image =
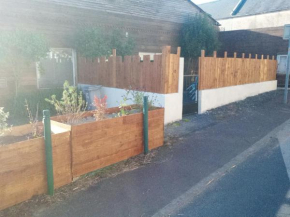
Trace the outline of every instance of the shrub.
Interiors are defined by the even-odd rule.
[[[135,47],[135,41],[131,36],[125,37],[125,33],[118,30],[113,30],[111,34],[101,28],[85,28],[80,31],[76,32],[73,37],[73,43],[76,49],[83,57],[88,58],[94,59],[98,57],[105,56],[110,56],[112,53],[112,49],[116,49],[118,56],[132,55]],[[106,34],[103,33],[106,32]]]
[[[32,63],[37,62],[42,58],[46,57],[49,50],[47,42],[45,37],[41,34],[35,32],[23,30],[18,30],[16,31],[10,31],[0,32],[0,56],[1,64],[8,67],[12,71],[15,83],[15,95],[18,96],[19,81],[22,75],[24,66]]]
[[[74,124],[79,122],[82,117],[82,116],[86,109],[86,103],[83,99],[82,91],[78,91],[77,87],[74,86],[70,86],[68,81],[65,81],[64,85],[63,86],[63,92],[61,100],[57,100],[57,99],[56,95],[52,95],[50,99],[46,99],[46,101],[53,105],[58,114],[58,115],[62,115],[64,119],[62,121],[69,124]]]
[[[26,104],[25,100],[26,101],[30,108],[32,114],[36,114],[37,108],[37,104],[38,106],[39,113],[42,114],[42,111],[47,109],[51,111],[51,115],[53,116],[57,114],[57,113],[54,108],[55,107],[44,99],[49,97],[52,95],[56,95],[57,98],[61,98],[63,90],[64,89],[60,88],[58,89],[42,89],[30,91],[25,91],[19,92],[18,96],[15,96],[14,99],[10,100],[5,103],[7,111],[10,113],[9,120],[13,125],[27,124],[29,122],[29,118],[27,116]],[[42,119],[40,115],[39,120]]]
[[[97,121],[106,119],[106,118],[105,114],[106,116],[107,102],[107,98],[106,94],[103,98],[99,98],[96,96],[94,96],[94,105],[96,108],[94,111],[94,116],[96,120]]]
[[[9,130],[8,123],[7,125],[7,120],[9,116],[9,113],[8,112],[4,112],[4,108],[2,107],[0,107],[0,136],[2,136],[5,132]]]
[[[182,49],[182,55],[187,58],[192,58],[196,59],[200,56],[201,50],[205,50],[207,54],[211,54],[218,49],[220,44],[218,38],[218,29],[207,16],[201,15],[195,15],[197,16],[189,17],[188,19],[183,25],[181,30],[180,39],[180,44]]]
[[[124,94],[123,99],[129,100],[133,101],[133,103],[136,107],[137,110],[138,108],[141,112],[143,109],[143,99],[146,94],[145,92],[132,90],[127,90],[125,96]],[[157,96],[153,94],[153,95],[148,97],[148,108],[149,110],[154,108],[157,100]]]

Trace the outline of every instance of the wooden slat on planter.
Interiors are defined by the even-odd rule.
[[[42,137],[13,144],[2,146],[0,146],[0,199],[0,210],[16,204],[31,198],[33,196],[39,194],[46,193],[47,189],[46,178],[45,153],[44,140]],[[55,187],[57,188],[71,182],[72,181],[71,166],[70,134],[69,131],[61,134],[52,135],[53,154],[54,176]]]
[[[72,163],[73,177],[76,177],[127,159],[142,153],[143,151],[143,115],[140,113],[117,118],[109,119],[101,121],[72,126],[72,157],[73,161]],[[149,112],[149,148],[152,149],[163,145],[164,133],[164,109],[157,109]]]

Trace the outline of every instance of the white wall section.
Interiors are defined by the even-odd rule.
[[[290,10],[286,11],[282,11],[264,14],[253,15],[249,16],[237,17],[226,19],[221,19],[217,21],[221,24],[221,28],[225,30],[226,31],[241,30],[248,29],[267,28],[284,26],[284,25],[289,23],[290,11]]]
[[[198,113],[201,114],[211,109],[219,107],[227,104],[246,99],[248,97],[257,95],[263,93],[276,90],[277,88],[277,81],[275,80],[276,81],[271,81],[256,83],[241,85],[226,87],[214,89],[200,90],[198,94]]]
[[[165,109],[165,115],[164,120],[165,124],[181,120],[182,119],[183,99],[183,87],[184,65],[184,58],[180,58],[179,79],[179,84],[178,93],[166,94],[161,94],[146,92],[149,97],[149,99],[153,97],[156,98],[155,106],[164,107]],[[87,96],[90,100],[89,104],[93,103],[93,99],[95,95],[99,97],[103,97],[103,96],[107,95],[107,104],[108,108],[115,107],[119,106],[123,96],[127,94],[125,89],[120,89],[116,88],[99,86],[95,85],[89,85],[79,84],[79,87],[84,90],[84,92],[87,92]],[[126,103],[129,105],[134,103],[132,101],[128,100]],[[90,91],[85,91],[86,88]],[[92,105],[88,105],[89,108]]]

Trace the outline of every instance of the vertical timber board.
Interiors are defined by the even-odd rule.
[[[117,82],[116,67],[116,55],[114,55],[110,58],[112,58],[111,62],[112,66],[111,71],[112,69],[111,74],[111,78],[110,78],[112,81],[111,85],[116,88],[117,86]]]
[[[106,61],[106,57],[101,57],[100,60],[100,85],[105,86],[106,84],[105,80],[106,76],[105,78],[106,74],[105,67]]]
[[[179,87],[179,75],[180,71],[179,73],[180,63],[180,50],[179,52],[176,56],[175,54],[175,67],[173,77],[173,93],[178,93]]]
[[[122,74],[122,65],[123,67],[122,61],[122,57],[118,56],[116,58],[116,88],[121,88],[121,80],[120,78]]]
[[[150,71],[150,55],[144,55],[143,58],[143,75],[144,87],[144,91],[148,91],[148,92],[152,91],[150,89],[151,78],[152,79]]]
[[[162,50],[162,76],[163,78],[161,83],[163,91],[161,92],[164,93],[168,93],[169,72],[170,64],[170,57],[171,47],[169,46],[164,46]]]
[[[125,56],[124,59],[124,67],[123,82],[123,88],[126,89],[130,89],[131,81],[130,83],[131,77],[131,66],[130,68],[131,62],[131,56]]]
[[[138,66],[140,62],[140,58],[139,55],[135,55],[134,57],[133,55],[132,73],[132,88],[137,89],[138,89],[139,83],[140,85],[139,78],[139,71]]]
[[[160,55],[154,55],[154,60],[155,68],[156,72],[155,70],[155,79],[156,77],[155,85],[155,89],[157,93],[162,93],[162,81],[163,83],[162,74],[162,56]]]
[[[175,54],[170,54],[169,68],[168,75],[168,82],[167,93],[172,93],[173,91],[173,76],[175,68]]]

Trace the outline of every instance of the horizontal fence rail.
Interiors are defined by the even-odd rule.
[[[273,56],[271,60],[268,55],[265,59],[263,54],[259,60],[256,54],[254,59],[250,53],[247,59],[243,53],[241,58],[237,58],[237,53],[234,53],[234,57],[232,58],[227,57],[227,51],[223,58],[217,58],[215,51],[212,57],[205,57],[205,51],[202,51],[199,60],[199,90],[220,88],[223,87],[240,85],[252,83],[257,83],[267,81],[276,80],[276,76],[277,62]]]
[[[179,68],[180,50],[178,47],[177,54],[171,54],[171,46],[163,47],[162,54],[158,55],[154,55],[154,60],[150,61],[150,55],[144,55],[142,62],[139,55],[131,56],[125,56],[124,59],[120,56],[116,56],[116,50],[113,50],[113,56],[111,56],[107,59],[106,57],[101,57],[94,60],[87,59],[82,57],[78,57],[78,82],[84,84],[99,85],[124,89],[130,89],[150,92],[159,93],[178,93]]]

